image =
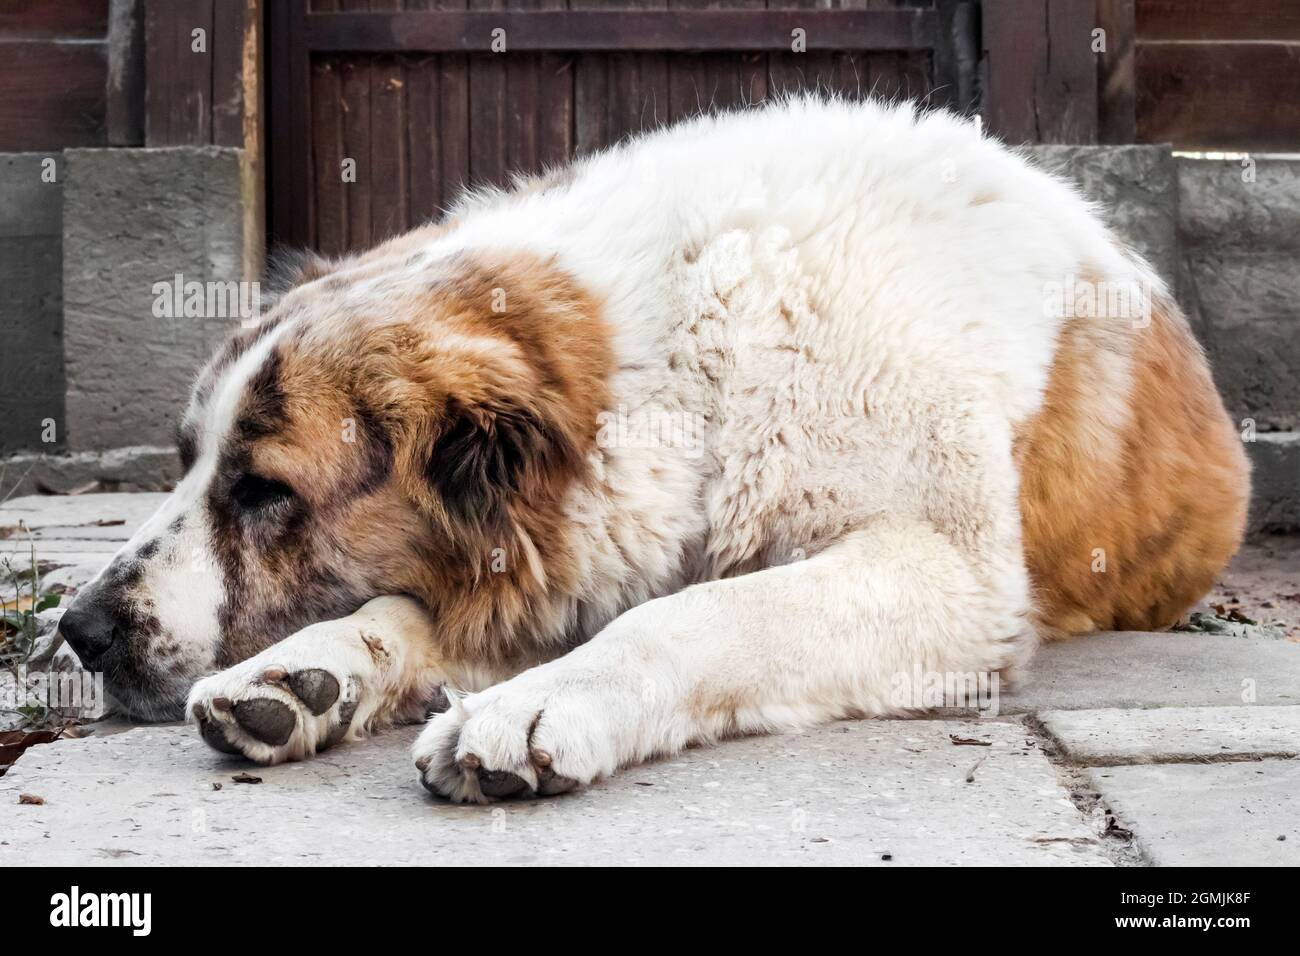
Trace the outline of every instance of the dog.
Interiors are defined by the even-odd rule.
[[[913,106],[803,97],[651,132],[509,189],[472,191],[443,219],[346,259],[307,258],[256,327],[236,333],[199,376],[178,433],[184,475],[166,502],[70,607],[61,632],[127,713],[146,719],[188,717],[211,746],[262,764],[301,759],[394,722],[429,720],[414,746],[416,773],[426,789],[457,802],[559,793],[694,743],[916,709],[897,695],[898,674],[1014,674],[1040,641],[1099,630],[1164,629],[1205,592],[1241,542],[1249,493],[1249,467],[1199,347],[1164,284],[1071,187],[987,137],[969,119]]]

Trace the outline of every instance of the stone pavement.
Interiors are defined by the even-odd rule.
[[[301,763],[260,769],[210,750],[183,726],[129,727],[105,720],[90,737],[33,747],[0,779],[0,866],[15,864],[698,864],[1293,865],[1300,863],[1300,643],[1292,640],[1300,607],[1300,549],[1276,539],[1244,553],[1210,601],[1239,596],[1242,612],[1270,627],[1235,627],[1231,633],[1106,634],[1044,647],[1017,686],[1000,694],[998,717],[844,722],[804,733],[731,741],[634,768],[574,795],[486,807],[450,807],[419,788],[407,752],[417,728],[400,728]],[[86,580],[154,506],[160,495],[90,495],[19,499],[0,506],[0,552],[26,557],[33,542],[49,582],[73,589]],[[261,783],[236,783],[240,771],[251,771]],[[41,804],[20,803],[20,793],[40,797]]]

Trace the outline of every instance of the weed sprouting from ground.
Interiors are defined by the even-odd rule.
[[[0,560],[0,574],[7,592],[12,591],[13,601],[5,599],[0,608],[0,665],[11,674],[17,686],[23,686],[28,663],[36,647],[40,632],[37,616],[42,612],[58,606],[61,597],[57,594],[41,595],[39,568],[33,543],[30,549],[30,568],[19,568],[8,555]],[[0,708],[0,711],[21,717],[25,723],[33,728],[44,727],[56,714],[42,703],[30,701],[15,708]]]

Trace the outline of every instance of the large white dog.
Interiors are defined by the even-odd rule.
[[[199,379],[179,437],[186,473],[173,495],[65,615],[63,633],[129,712],[152,718],[188,711],[212,746],[265,763],[300,758],[393,721],[432,718],[414,748],[421,782],[456,801],[561,791],[689,743],[908,709],[899,675],[996,672],[1025,661],[1040,638],[1107,628],[1163,628],[1202,594],[1239,543],[1249,491],[1245,458],[1186,323],[1151,269],[1118,241],[1074,190],[948,113],[810,98],[689,122],[636,139],[509,191],[474,193],[440,222],[343,261],[309,261],[262,322],[232,340]]]

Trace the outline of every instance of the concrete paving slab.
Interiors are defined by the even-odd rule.
[[[1145,855],[1157,866],[1300,866],[1300,760],[1270,760],[1258,762],[1124,766],[1094,769],[1090,773],[1094,785],[1121,825],[1135,832]]]
[[[105,563],[121,546],[121,541],[83,541],[53,540],[31,541],[23,536],[0,540],[0,555],[17,555],[29,561],[34,545],[37,560],[61,564],[91,562],[97,558]]]
[[[210,751],[189,727],[156,727],[32,748],[0,782],[0,864],[424,864],[876,864],[1109,865],[1108,856],[1060,785],[1053,770],[1017,721],[886,721],[837,724],[802,734],[734,741],[627,771],[584,791],[548,800],[512,802],[489,807],[457,807],[427,796],[416,783],[407,750],[419,728],[402,728],[303,763],[260,769]],[[991,746],[955,746],[949,734],[990,740]],[[236,784],[230,777],[244,769],[262,778],[261,784]],[[19,805],[19,793],[42,796],[44,805]]]
[[[1300,704],[1300,645],[1289,641],[1193,633],[1116,632],[1096,634],[1043,646],[1016,685],[1000,694],[1001,713],[1021,713],[1053,710],[1219,706]]]
[[[1300,706],[1244,706],[1238,707],[1164,708],[1153,710],[1102,710],[1048,711],[1038,717],[1069,758],[1083,765],[1098,766],[1160,762],[1191,762],[1229,758],[1300,757]]]
[[[53,496],[33,495],[10,499],[0,509],[0,528],[16,526],[20,520],[30,529],[74,528],[80,526],[93,526],[102,521],[123,520],[127,536],[156,511],[167,495],[159,493],[100,493],[70,496],[61,495]]]

